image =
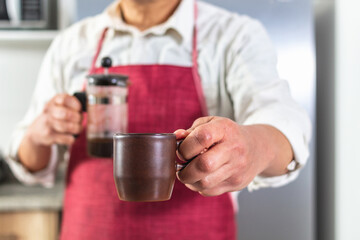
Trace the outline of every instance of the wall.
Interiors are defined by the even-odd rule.
[[[359,239],[360,233],[359,223],[360,215],[360,191],[358,190],[360,163],[360,158],[358,153],[360,130],[360,69],[360,17],[359,13],[360,5],[360,1],[348,0],[335,0],[336,17],[335,19],[336,35],[335,39],[336,67],[335,96],[335,153],[336,159],[335,170],[335,191],[336,195],[335,202],[335,214],[336,240],[352,240]]]
[[[23,117],[28,107],[35,84],[40,65],[46,50],[51,42],[49,41],[42,41],[14,40],[1,40],[1,35],[6,33],[0,31],[0,71],[1,75],[0,80],[0,111],[1,115],[0,120],[0,151],[2,151],[6,148],[12,132],[16,125]]]
[[[317,57],[318,83],[317,89],[318,97],[318,173],[317,177],[318,183],[318,231],[317,240],[352,240],[359,239],[360,231],[358,225],[360,217],[360,192],[357,188],[360,159],[357,152],[360,132],[360,109],[357,105],[360,101],[360,70],[359,65],[360,43],[360,16],[358,12],[360,2],[351,0],[315,0],[316,16]]]
[[[85,17],[95,15],[102,12],[107,6],[113,2],[113,0],[104,0],[100,1],[96,0],[78,0],[76,1],[77,7],[77,11],[76,9],[77,14],[76,15],[77,20],[79,20],[85,18]]]
[[[316,0],[314,2],[316,29],[316,51],[317,61],[316,65],[317,71],[317,116],[317,153],[316,157],[317,161],[317,166],[316,177],[317,187],[316,192],[317,202],[316,206],[317,210],[317,240],[335,240],[335,224],[334,220],[335,210],[335,179],[334,175],[335,171],[335,106],[335,101],[334,97],[335,93],[335,29],[334,25],[335,21],[334,0]]]

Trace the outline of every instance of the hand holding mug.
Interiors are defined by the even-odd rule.
[[[186,138],[179,147],[177,154],[183,161],[192,160],[183,170],[177,173],[178,179],[182,182],[190,189],[198,192],[206,196],[216,196],[228,192],[237,191],[243,189],[253,180],[256,175],[263,173],[271,164],[271,160],[276,160],[273,144],[270,144],[272,138],[267,138],[270,134],[277,137],[279,131],[272,127],[264,125],[256,125],[242,126],[229,119],[220,117],[204,117],[196,120],[190,129],[186,130],[177,130],[175,133],[178,138]],[[288,163],[284,162],[283,167],[278,171],[282,174],[286,173],[286,167]],[[289,163],[293,157],[288,154]]]

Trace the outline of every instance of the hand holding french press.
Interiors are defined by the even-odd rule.
[[[81,105],[76,98],[67,94],[59,94],[52,98],[46,105],[43,111],[28,129],[27,135],[31,135],[31,139],[39,145],[49,146],[53,144],[70,145],[75,141],[73,135],[80,133],[82,128],[81,123],[82,117],[80,112],[81,110]]]

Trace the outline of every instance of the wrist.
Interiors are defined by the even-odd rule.
[[[286,137],[281,131],[274,127],[269,125],[263,125],[266,129],[268,148],[272,153],[268,159],[268,165],[261,174],[262,176],[267,177],[271,177],[283,175],[287,173],[288,171],[287,167],[291,162],[294,158],[294,154],[290,143]]]
[[[40,143],[36,141],[36,135],[33,135],[29,129],[25,134],[21,143],[19,147],[18,154],[18,159],[25,168],[30,172],[36,172],[41,170],[45,168],[48,164],[50,158],[51,152],[51,147]]]
[[[251,125],[247,126],[250,134],[252,138],[252,152],[253,154],[252,159],[254,159],[257,170],[257,174],[262,176],[267,177],[279,176],[288,173],[287,167],[289,163],[293,160],[293,154],[291,146],[289,142],[285,136],[277,129],[269,125],[260,124],[258,125]]]
[[[252,147],[251,151],[252,155],[251,157],[255,163],[257,175],[261,175],[269,169],[272,163],[276,157],[273,147],[271,147],[271,140],[269,139],[267,126],[263,125],[248,125],[246,127],[251,140],[250,146]]]

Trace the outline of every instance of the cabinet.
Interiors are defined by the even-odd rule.
[[[65,166],[61,166],[57,175],[55,186],[49,189],[38,186],[25,186],[13,180],[9,180],[0,184],[0,240],[57,240],[58,238],[60,225],[60,219],[62,208],[64,185]]]
[[[27,212],[14,212],[0,213],[0,240],[56,240],[58,237],[59,216],[58,212],[54,211],[29,211]]]
[[[5,46],[9,44],[9,43],[13,43],[15,42],[19,43],[36,42],[45,44],[51,42],[59,32],[58,30],[38,30],[34,31],[26,30],[0,30],[0,46]]]

